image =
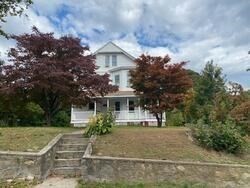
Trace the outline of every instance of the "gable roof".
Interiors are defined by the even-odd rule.
[[[128,57],[132,60],[135,60],[136,58],[128,53],[124,50],[111,41],[110,41],[104,45],[100,48],[94,52],[94,56],[95,55],[99,53],[110,53],[114,52],[118,53],[122,53]]]

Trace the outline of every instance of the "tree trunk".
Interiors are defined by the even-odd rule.
[[[157,127],[160,127],[158,128],[162,127],[162,113],[158,114],[158,113],[155,114],[157,121]]]
[[[167,113],[166,110],[164,115],[165,115],[164,119],[165,117],[165,126],[168,126],[167,121]]]
[[[46,126],[49,126],[47,127],[51,126],[52,120],[52,114],[48,111],[46,111],[45,114],[46,122]]]
[[[160,113],[160,127],[162,127],[162,125],[163,113]]]
[[[48,92],[45,90],[43,90],[43,93],[44,97],[40,104],[40,106],[44,111],[45,118],[46,122],[46,126],[51,126],[53,118],[57,112],[59,112],[61,108],[58,95],[56,93]]]

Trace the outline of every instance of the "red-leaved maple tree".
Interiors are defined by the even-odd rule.
[[[174,64],[170,64],[170,60],[169,56],[161,57],[155,57],[148,55],[143,54],[135,60],[136,65],[135,69],[130,71],[132,88],[135,90],[135,94],[140,97],[140,104],[143,109],[151,112],[156,118],[158,127],[162,126],[163,113],[167,110],[171,110],[175,108],[179,104],[184,100],[185,94],[190,87],[192,87],[192,82],[188,75],[186,70],[182,67],[187,63],[183,62]]]
[[[52,33],[43,33],[33,26],[32,34],[25,34],[18,36],[12,36],[12,38],[16,40],[17,44],[15,48],[10,49],[9,54],[10,60],[13,64],[5,65],[1,65],[3,73],[1,77],[0,92],[17,97],[23,97],[28,101],[32,101],[40,105],[40,106],[44,111],[47,125],[50,125],[54,115],[63,108],[72,104],[85,104],[97,95],[104,95],[109,92],[113,92],[117,90],[117,88],[109,84],[110,80],[108,74],[100,75],[96,74],[95,56],[88,54],[88,47],[83,47],[80,42],[80,39],[69,36],[64,36],[60,38],[55,38]]]

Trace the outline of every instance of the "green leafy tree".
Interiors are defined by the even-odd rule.
[[[238,125],[242,127],[244,131],[248,134],[250,134],[250,92],[249,90],[247,91],[242,91],[241,94],[235,96],[231,96],[233,100],[234,104],[233,102],[232,108],[230,114],[234,119],[237,123]]]
[[[229,97],[231,102],[231,106],[230,110],[231,109],[238,105],[247,100],[247,94],[245,93],[243,88],[239,83],[233,82],[230,81],[229,84],[228,89]]]
[[[63,111],[59,111],[55,116],[55,117],[52,122],[53,126],[61,126],[59,127],[65,126],[69,126],[70,124],[70,110],[61,110]]]
[[[209,119],[212,121],[218,121],[224,123],[226,122],[229,117],[229,113],[231,108],[231,102],[228,93],[227,93],[223,91],[216,93],[216,94],[213,100],[213,104],[212,109],[209,115]]]
[[[226,91],[225,82],[225,77],[222,73],[222,68],[217,66],[213,64],[213,61],[209,61],[205,66],[204,70],[202,71],[201,76],[199,80],[198,86],[196,89],[196,99],[199,105],[202,105],[209,104],[213,103],[213,100],[218,92],[224,92]]]
[[[193,84],[193,88],[199,87],[198,86],[201,76],[199,73],[189,69],[187,69],[187,72],[190,77],[192,80]]]
[[[10,126],[14,126],[19,125],[21,119],[25,119],[29,113],[27,110],[27,100],[26,102],[25,98],[19,97],[16,96],[18,95],[9,94],[0,92],[0,119]]]
[[[24,110],[22,109],[18,109],[18,111],[16,112],[18,115],[18,120],[17,124],[21,126],[40,126],[44,124],[44,121],[43,116],[44,112],[39,105],[33,102],[27,102],[27,103],[22,106],[24,106]]]
[[[197,87],[199,87],[199,83],[201,76],[199,73],[189,69],[188,68],[187,72],[190,77],[191,78],[193,83],[193,87],[190,89],[188,91],[185,96],[184,102],[180,105],[178,109],[182,111],[185,121],[186,122],[193,122],[194,119],[197,119],[199,112],[196,104],[195,97],[195,92]]]
[[[213,64],[213,61],[208,61],[200,75],[196,77],[196,83],[194,89],[186,96],[184,110],[184,116],[187,122],[195,122],[199,119],[203,117],[206,122],[210,120],[208,119],[219,117],[223,117],[222,114],[226,114],[226,111],[219,115],[215,113],[219,113],[221,109],[225,110],[228,105],[226,101],[226,105],[222,99],[223,98],[224,100],[226,96],[225,77],[222,73],[222,68],[218,67],[218,66]],[[222,94],[222,98],[218,97]]]
[[[33,3],[32,0],[1,0],[0,3],[0,35],[4,36],[8,38],[8,34],[3,30],[1,25],[6,22],[6,19],[5,19],[8,15],[13,16],[21,16],[23,13],[25,9]]]

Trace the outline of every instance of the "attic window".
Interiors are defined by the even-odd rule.
[[[117,55],[112,55],[112,66],[117,66]]]
[[[105,57],[105,67],[109,67],[110,57],[111,56],[107,55]]]

